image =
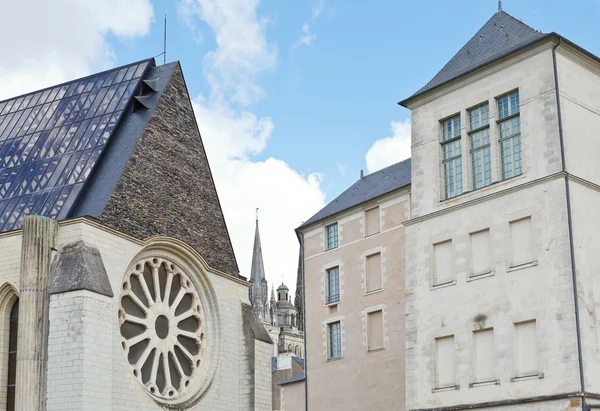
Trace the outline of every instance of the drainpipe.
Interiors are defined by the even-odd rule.
[[[305,285],[305,274],[304,251],[304,234],[298,231],[297,232],[300,243],[301,268],[302,286],[302,300],[303,322],[304,355],[304,370],[305,378],[304,382],[305,400],[305,411],[308,411],[308,389],[307,387],[308,383],[307,372],[308,368],[307,355],[306,320]]]
[[[562,43],[562,39],[560,36],[558,43],[552,48],[552,52],[556,98],[559,132],[560,145],[561,149],[562,170],[565,174],[565,184],[568,222],[569,240],[571,263],[574,300],[575,319],[578,353],[578,357],[583,410],[587,410],[591,408],[600,408],[597,406],[586,406],[586,395],[584,378],[581,333],[577,283],[576,274],[575,251],[574,247],[572,215],[571,204],[569,175],[566,165],[562,119],[560,100],[560,96],[557,67],[556,50]]]

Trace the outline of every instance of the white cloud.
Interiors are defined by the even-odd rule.
[[[411,154],[411,127],[410,118],[401,122],[393,121],[391,123],[392,135],[388,137],[375,141],[365,156],[368,172],[371,173],[380,169],[408,158]]]
[[[302,28],[302,32],[300,37],[292,47],[292,49],[295,49],[301,46],[310,46],[315,39],[316,41],[316,35],[311,34],[310,30],[310,26],[306,23],[305,23]]]
[[[260,74],[276,67],[277,61],[276,47],[268,42],[266,35],[266,20],[258,17],[256,10],[259,4],[258,0],[183,0],[180,13],[192,27],[205,22],[215,34],[217,48],[204,56],[205,67],[204,74],[211,88],[211,95],[195,97],[193,105],[242,276],[249,276],[254,233],[255,208],[259,208],[260,229],[267,280],[277,286],[282,277],[292,292],[295,288],[298,253],[299,248],[294,229],[324,205],[324,194],[320,187],[321,177],[318,173],[304,175],[291,168],[284,160],[273,158],[257,161],[252,157],[263,152],[272,136],[274,124],[270,117],[256,115],[246,107],[251,103],[259,100],[265,95],[257,80]]]
[[[114,62],[114,54],[107,40],[107,36],[114,36],[122,40],[129,40],[148,34],[153,18],[153,9],[149,0],[132,0],[128,1],[112,0],[94,1],[60,0],[46,1],[8,1],[3,3],[0,15],[0,38],[5,39],[2,43],[2,59],[0,59],[0,76],[2,83],[0,90],[0,99],[35,90],[113,66]]]
[[[246,105],[253,103],[263,96],[263,89],[258,85],[257,76],[261,73],[275,68],[277,57],[277,51],[275,45],[267,43],[266,34],[268,19],[259,19],[256,12],[260,0],[181,0],[180,13],[192,27],[196,18],[207,23],[214,33],[217,48],[204,56],[204,74],[212,89],[213,94],[220,98],[227,96],[228,100]]]
[[[312,15],[313,19],[314,19],[321,15],[324,9],[324,2],[323,0],[319,0],[319,1],[312,9]]]
[[[296,42],[292,46],[292,52],[298,48],[302,46],[309,46],[317,39],[316,35],[311,33],[311,27],[309,23],[304,23],[302,27],[300,36]],[[320,0],[316,5],[312,7],[312,18],[311,22],[314,23],[317,18],[321,15],[325,7],[324,0]]]
[[[337,167],[340,174],[343,178],[345,176],[347,167],[345,164],[338,162],[337,163]]]

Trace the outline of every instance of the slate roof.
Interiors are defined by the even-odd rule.
[[[399,103],[404,106],[410,100],[479,68],[549,36],[532,28],[503,11],[497,11],[481,28],[427,84],[411,96]]]
[[[124,131],[135,146],[153,110],[145,110],[143,115],[136,113],[133,107],[146,88],[148,96],[156,92],[146,81],[156,68],[154,59],[148,59],[6,100],[0,102],[0,232],[20,229],[24,216],[36,214],[60,220],[79,215],[100,215],[92,212],[75,213],[76,209],[86,208],[80,200],[87,198],[95,203],[92,208],[101,211],[106,202],[98,202],[102,198],[89,195],[90,183],[103,162],[110,163],[115,159],[106,156],[106,152],[118,135]],[[113,171],[102,181],[108,193],[107,200],[127,161],[128,157],[120,169],[114,164],[109,164]]]
[[[313,216],[301,225],[298,229],[303,228],[331,216],[373,199],[411,184],[411,158],[408,159],[367,175],[357,181],[350,187]]]
[[[305,365],[304,359],[297,357],[293,356],[295,357],[291,357],[304,369]]]
[[[295,382],[302,381],[305,379],[305,373],[303,372],[287,380],[286,380],[279,384],[282,385],[283,385]]]

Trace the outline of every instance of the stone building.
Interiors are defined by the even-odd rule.
[[[305,409],[290,405],[304,400],[305,388],[308,392],[307,405],[310,410],[342,409],[347,410],[403,410],[405,401],[404,386],[404,227],[401,223],[409,218],[410,159],[360,178],[357,182],[303,224],[297,230],[303,248],[305,307],[306,355],[306,368],[305,379],[300,377],[283,385],[282,401],[284,410]]]
[[[248,297],[249,283],[240,275],[179,62],[158,66],[149,59],[0,102],[0,330],[0,410],[207,410],[271,410],[271,340],[252,310]]]
[[[408,410],[588,410],[600,404],[600,308],[599,245],[597,209],[600,204],[600,171],[597,160],[600,147],[596,134],[600,120],[600,59],[557,33],[541,33],[499,9],[428,84],[400,103],[412,111],[412,213],[406,225],[406,394]],[[308,344],[308,377],[312,376],[310,340]],[[308,327],[309,336],[317,331]]]

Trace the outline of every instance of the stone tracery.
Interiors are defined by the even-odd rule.
[[[206,318],[198,292],[189,276],[175,264],[163,258],[145,258],[132,265],[123,279],[119,309],[119,318],[122,346],[133,374],[151,396],[158,400],[166,400],[170,403],[179,399],[186,400],[207,371],[203,363],[206,345]]]

